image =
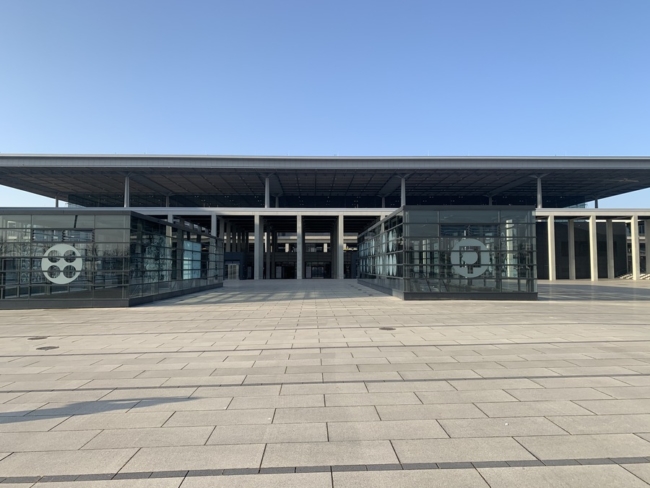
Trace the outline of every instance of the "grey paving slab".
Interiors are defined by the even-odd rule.
[[[558,415],[590,415],[591,411],[581,407],[572,402],[559,400],[557,401],[544,401],[524,402],[502,403],[478,403],[475,405],[489,417],[528,417]]]
[[[204,445],[212,432],[213,428],[209,426],[205,427],[178,427],[134,429],[126,429],[104,430],[83,446],[83,449],[119,449],[137,447],[158,447],[175,446]]]
[[[184,479],[177,477],[174,478],[137,479],[107,480],[79,481],[69,482],[53,482],[49,481],[32,485],[36,488],[178,488]],[[26,484],[14,485],[21,488],[26,488]]]
[[[509,461],[534,460],[533,456],[517,442],[510,438],[468,438],[466,439],[439,439],[417,440],[397,440],[391,441],[402,463],[441,463],[464,462]]]
[[[247,444],[249,445],[207,446],[142,448],[129,461],[120,472],[133,472],[176,471],[181,470],[222,469],[259,468],[264,450],[264,444]]]
[[[274,415],[274,409],[251,409],[247,410],[206,411],[181,411],[174,413],[164,426],[169,427],[187,427],[191,426],[224,425],[253,424],[262,424],[271,423]]]
[[[0,433],[0,444],[4,450],[15,452],[42,451],[57,451],[74,450],[79,449],[101,432],[97,430],[95,431],[63,432],[28,432]]]
[[[48,431],[68,419],[69,417],[65,416],[57,417],[45,417],[23,416],[18,417],[0,416],[0,433],[9,432],[39,432]]]
[[[645,483],[619,466],[613,465],[605,466],[547,466],[543,467],[483,468],[478,470],[491,488],[509,488],[516,487],[539,488],[591,488],[595,487],[622,488],[637,488],[648,487]]]
[[[135,389],[128,388],[126,389],[117,389],[101,397],[101,401],[134,400],[160,400],[170,398],[174,399],[183,398],[188,398],[197,390],[196,386],[191,388],[157,388]]]
[[[421,404],[420,399],[413,393],[404,392],[406,393],[373,393],[351,394],[325,394],[325,401],[327,406],[347,406],[370,405],[398,405]]]
[[[209,410],[220,410],[228,408],[232,401],[232,397],[199,398],[195,397],[177,398],[140,400],[129,412],[163,412],[186,411]]]
[[[324,395],[281,395],[279,396],[247,397],[238,397],[233,399],[228,408],[231,410],[240,409],[275,408],[304,407],[325,407]]]
[[[302,488],[306,487],[315,488],[332,488],[331,476],[330,473],[295,473],[293,474],[266,474],[258,476],[240,476],[202,477],[190,477],[186,478],[183,484],[183,488]]]
[[[610,414],[641,414],[650,413],[650,399],[625,399],[617,400],[596,400],[576,401],[577,404],[599,415]]]
[[[579,416],[557,416],[549,417],[549,420],[556,424],[571,434],[595,434],[618,433],[646,433],[650,432],[650,414],[631,415],[601,415]]]
[[[602,434],[600,435],[547,436],[518,437],[517,440],[531,452],[540,459],[582,459],[605,458],[634,457],[645,457],[650,456],[650,443],[632,434]]]
[[[470,419],[444,419],[439,421],[447,434],[452,438],[463,437],[475,438],[486,437],[505,437],[539,435],[566,435],[564,430],[545,418],[538,417],[520,418],[510,418]]]
[[[10,477],[33,476],[37,474],[54,476],[59,475],[116,473],[135,453],[137,449],[116,449],[118,450],[74,451],[33,452],[15,453],[0,462],[0,477]]]
[[[431,392],[423,392],[421,391],[416,393],[420,400],[425,404],[454,403],[498,402],[515,402],[518,400],[502,390],[470,390],[468,391],[453,391]],[[524,391],[539,391],[537,390],[521,390]]]
[[[373,472],[338,472],[332,473],[334,488],[401,488],[424,487],[467,488],[489,488],[489,486],[475,470],[444,469],[446,470],[420,470]]]
[[[505,379],[501,380],[497,379],[458,380],[451,380],[449,383],[458,390],[493,390],[504,389],[502,390],[514,389],[543,388],[540,384],[534,382],[528,379],[520,378],[516,378],[514,379]]]
[[[397,421],[345,422],[331,422],[327,424],[330,441],[349,441],[374,440],[447,438],[448,436],[437,421],[433,420],[395,420]]]
[[[204,398],[207,397],[230,397],[259,396],[272,396],[279,395],[281,387],[278,385],[266,385],[262,386],[246,386],[208,387],[200,387],[194,390],[192,396]]]
[[[605,387],[630,386],[625,383],[616,379],[607,377],[581,377],[577,378],[567,377],[568,378],[559,377],[555,378],[535,378],[534,381],[545,388],[568,388]],[[504,389],[516,389],[516,387],[512,387]]]
[[[565,400],[581,400],[604,399],[610,399],[612,397],[603,392],[593,388],[549,388],[547,389],[520,389],[506,390],[508,394],[520,401],[542,401]]]
[[[622,467],[642,480],[650,485],[650,464],[623,464]]]
[[[412,405],[390,406],[377,406],[376,408],[382,420],[431,420],[449,418],[483,418],[487,416],[473,404],[431,404],[429,405]]]
[[[91,391],[35,391],[25,392],[8,402],[17,404],[28,403],[52,403],[75,402],[85,402],[98,400],[112,391],[110,390],[95,390]]]
[[[92,415],[85,415],[73,416],[56,426],[53,430],[64,431],[96,430],[99,429],[121,429],[142,428],[161,427],[169,418],[171,414],[167,412],[154,412],[150,413],[103,413]]]
[[[641,387],[626,386],[624,387],[606,387],[596,389],[609,397],[617,399],[641,399],[643,398],[650,399],[650,387],[640,386]]]
[[[350,442],[302,443],[278,444],[267,444],[262,463],[262,467],[279,467],[339,465],[395,464],[399,462],[389,441],[355,441]]]
[[[301,423],[305,422],[310,423],[326,422],[345,421],[370,421],[379,420],[376,409],[370,406],[355,406],[353,407],[327,407],[305,408],[278,408],[275,414],[274,423]]]
[[[305,442],[328,442],[327,424],[323,423],[300,423],[298,424],[274,424],[266,425],[262,424],[248,425],[240,425],[216,426],[209,439],[206,444],[243,444]]]
[[[376,383],[370,382],[366,384],[367,391],[373,393],[396,392],[438,391],[457,391],[446,381],[402,381],[400,382],[380,382]]]
[[[85,415],[97,413],[125,413],[138,404],[138,400],[126,400],[122,401],[99,401],[89,402],[67,403],[48,403],[39,408],[32,411],[27,414],[29,416],[54,416],[77,415]]]

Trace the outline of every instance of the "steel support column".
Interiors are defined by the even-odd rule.
[[[590,265],[590,277],[591,281],[598,281],[598,265],[597,242],[597,224],[595,215],[591,215],[589,218],[589,243]]]
[[[401,181],[401,206],[405,206],[406,204],[406,178],[402,176]]]
[[[270,208],[270,179],[267,175],[267,177],[265,177],[265,208]]]
[[[575,250],[575,223],[573,219],[569,219],[568,224],[568,246],[569,268],[569,280],[576,280],[576,273]]]
[[[255,214],[254,217],[254,280],[261,280],[262,278],[263,247],[262,238],[262,219],[259,214]]]
[[[303,260],[304,242],[304,238],[302,216],[298,215],[297,218],[297,223],[296,262],[296,279],[303,279],[304,265]]]
[[[640,279],[640,253],[639,230],[638,215],[633,215],[630,222],[631,230],[630,228],[631,242],[631,250],[632,270],[633,280],[636,281]],[[646,251],[647,249],[647,242],[646,244]]]
[[[556,281],[556,265],[555,242],[555,216],[549,216],[547,221],[548,231],[548,277],[549,281]]]
[[[540,176],[536,176],[537,182],[537,208],[540,208],[539,209],[543,208],[542,191],[542,177]]]
[[[607,254],[607,278],[611,279],[615,278],[614,253],[613,227],[613,223],[611,219],[607,219],[606,222],[606,232]]]
[[[124,207],[126,208],[130,207],[130,179],[129,175],[125,175],[124,188]]]
[[[338,217],[337,241],[337,245],[336,249],[337,255],[337,279],[345,279],[344,270],[344,215],[340,214]]]

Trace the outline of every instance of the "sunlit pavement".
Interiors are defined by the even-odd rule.
[[[228,282],[223,289],[130,309],[0,311],[0,486],[91,487],[382,487],[440,486],[449,487],[638,487],[650,481],[650,282],[613,281],[541,283],[538,302],[404,302],[346,280],[260,281]]]

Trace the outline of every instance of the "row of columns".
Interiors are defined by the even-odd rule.
[[[254,279],[258,280],[271,278],[275,277],[273,257],[272,253],[278,249],[277,232],[269,230],[265,233],[264,224],[264,218],[259,214],[254,214]],[[332,230],[331,248],[332,254],[332,270],[334,278],[344,279],[344,215],[339,215]],[[304,279],[305,234],[302,216],[296,216],[296,279]],[[262,272],[266,263],[266,273]],[[266,243],[266,254],[265,251],[265,241]]]
[[[640,252],[639,229],[639,219],[637,215],[633,215],[630,220],[631,253],[632,269],[632,280],[640,280]],[[591,281],[598,281],[597,224],[596,215],[591,215],[588,220],[589,226],[589,241],[590,273]],[[549,281],[557,280],[556,267],[555,222],[555,216],[549,216],[547,222],[549,277]],[[606,219],[606,245],[607,267],[607,279],[615,279],[613,224],[612,219]],[[575,233],[575,224],[573,219],[568,219],[568,240],[569,280],[576,280]],[[650,226],[650,220],[645,220],[645,227],[646,242],[650,241],[648,237]]]

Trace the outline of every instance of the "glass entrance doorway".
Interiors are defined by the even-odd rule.
[[[331,278],[331,263],[325,262],[309,262],[305,264],[305,279],[316,279]]]

